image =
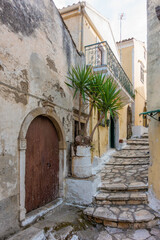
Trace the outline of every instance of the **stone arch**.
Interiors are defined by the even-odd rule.
[[[20,175],[19,173],[20,179],[20,208],[20,220],[21,222],[25,221],[26,217],[25,200],[25,175],[26,155],[26,150],[27,146],[26,141],[26,135],[29,127],[32,121],[38,116],[44,116],[50,119],[57,131],[59,142],[59,196],[62,197],[64,196],[64,178],[65,174],[66,158],[66,146],[65,135],[61,122],[59,118],[54,111],[52,107],[39,107],[29,112],[29,113],[25,118],[21,126],[20,132],[19,135],[19,157]]]
[[[19,139],[19,149],[24,148],[25,146],[25,140],[28,129],[31,123],[36,117],[41,115],[44,116],[48,117],[51,120],[57,131],[59,139],[59,148],[62,149],[66,149],[66,147],[65,134],[60,120],[56,114],[54,113],[52,108],[39,107],[31,111],[25,118],[23,122],[20,130]]]

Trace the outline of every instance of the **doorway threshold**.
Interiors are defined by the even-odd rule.
[[[63,203],[63,199],[61,198],[59,198],[47,204],[46,205],[34,210],[27,214],[26,213],[26,217],[25,219],[21,221],[21,226],[24,227],[25,227],[36,221],[38,218],[42,217],[49,212],[53,210],[59,206]]]

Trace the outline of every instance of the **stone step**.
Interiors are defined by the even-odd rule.
[[[146,205],[132,205],[118,206],[111,205],[101,207],[103,206],[90,207],[86,208],[83,212],[85,216],[87,216],[89,220],[91,220],[97,223],[101,223],[105,226],[115,227],[122,228],[132,228],[136,229],[141,228],[149,228],[155,226],[158,222],[158,214]]]
[[[129,139],[128,140],[128,141],[131,140],[144,141],[148,141],[148,139],[144,138],[140,138],[136,137],[138,138],[134,137]]]
[[[147,184],[143,182],[139,182],[125,183],[126,184],[122,183],[108,183],[102,182],[100,186],[99,185],[99,190],[108,192],[113,191],[115,192],[120,191],[132,191],[147,190],[148,188],[148,184]]]
[[[151,156],[148,154],[141,155],[139,154],[129,154],[129,153],[126,155],[122,153],[123,154],[112,155],[112,157],[117,158],[121,158],[125,159],[130,158],[145,158],[143,159],[148,158]]]
[[[108,178],[109,177],[113,177],[113,181],[114,179],[114,177],[127,177],[127,178],[131,176],[134,177],[139,176],[140,178],[140,175],[148,176],[148,164],[140,165],[133,165],[135,166],[128,164],[124,165],[116,164],[111,165],[109,164],[110,165],[105,165],[104,169],[101,172],[101,176],[104,175]]]
[[[30,227],[26,229],[22,231],[21,231],[18,233],[7,239],[10,240],[44,240],[45,238],[45,236],[44,231],[35,227]]]
[[[128,143],[126,144],[131,145],[138,145],[149,146],[149,142],[146,141],[146,142],[139,141],[135,140],[137,141],[133,140],[132,141],[130,140],[126,142]]]
[[[128,150],[126,151],[131,150],[132,151],[133,150],[137,150],[135,151],[139,150],[141,151],[145,150],[149,151],[149,146],[145,146],[141,145],[143,146],[135,145],[128,145],[124,148],[123,149],[124,151]]]
[[[147,138],[147,140],[149,136],[147,135],[149,134],[144,134],[140,137],[143,138]]]
[[[105,166],[101,172],[101,180],[103,185],[105,184],[109,185],[122,183],[120,184],[126,184],[126,186],[127,186],[133,183],[141,183],[146,184],[148,181],[148,165],[105,165]]]
[[[130,191],[128,192],[107,192],[109,193],[102,192],[98,193],[95,197],[95,200],[96,204],[103,205],[111,205],[109,204],[117,205],[121,205],[132,204],[130,205],[137,204],[146,204],[148,200],[148,197],[146,192],[134,192]]]
[[[149,157],[149,150],[139,150],[137,153],[137,150],[131,150],[125,151],[127,150],[123,150],[115,152],[112,156],[114,157],[129,158],[133,158],[131,157],[135,158],[139,158],[143,157],[141,158]]]
[[[116,157],[118,158],[111,158],[109,162],[105,163],[106,166],[113,165],[121,165],[119,166],[127,165],[131,165],[129,166],[134,165],[149,165],[149,158],[144,159],[142,158],[131,158],[123,159],[125,158],[120,158]]]

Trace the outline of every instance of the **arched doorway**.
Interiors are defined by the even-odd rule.
[[[20,190],[20,200],[19,204],[20,208],[19,210],[20,216],[19,214],[20,220],[21,222],[25,221],[26,217],[26,212],[30,212],[29,207],[26,211],[26,161],[27,161],[26,156],[27,152],[28,132],[31,125],[32,127],[32,122],[38,117],[44,117],[53,130],[51,131],[56,131],[58,137],[59,155],[59,172],[58,177],[59,181],[58,186],[59,186],[58,195],[61,198],[63,198],[65,193],[65,182],[64,175],[65,177],[66,155],[66,146],[65,133],[63,127],[59,118],[53,110],[52,107],[46,107],[40,107],[36,108],[30,112],[29,112],[27,116],[25,117],[20,130],[19,137],[19,167],[20,171],[19,175],[20,187],[19,192]],[[51,168],[50,164],[48,164],[47,168]],[[47,141],[51,140],[50,139],[49,137]],[[39,168],[38,164],[36,167]]]
[[[52,201],[58,197],[59,191],[59,142],[57,133],[56,129],[51,121],[47,117],[41,116],[37,116],[31,123],[28,129],[26,137],[27,146],[26,153],[26,162],[25,185],[25,204],[26,212],[29,212],[46,204]]]

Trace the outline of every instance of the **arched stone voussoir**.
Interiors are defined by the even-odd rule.
[[[25,118],[22,124],[19,135],[19,149],[26,149],[26,135],[29,127],[31,123],[36,117],[41,115],[44,116],[48,117],[51,120],[57,131],[59,142],[59,149],[61,150],[66,149],[66,143],[64,130],[60,120],[58,116],[52,111],[54,110],[49,108],[43,107],[38,107],[30,112]]]

